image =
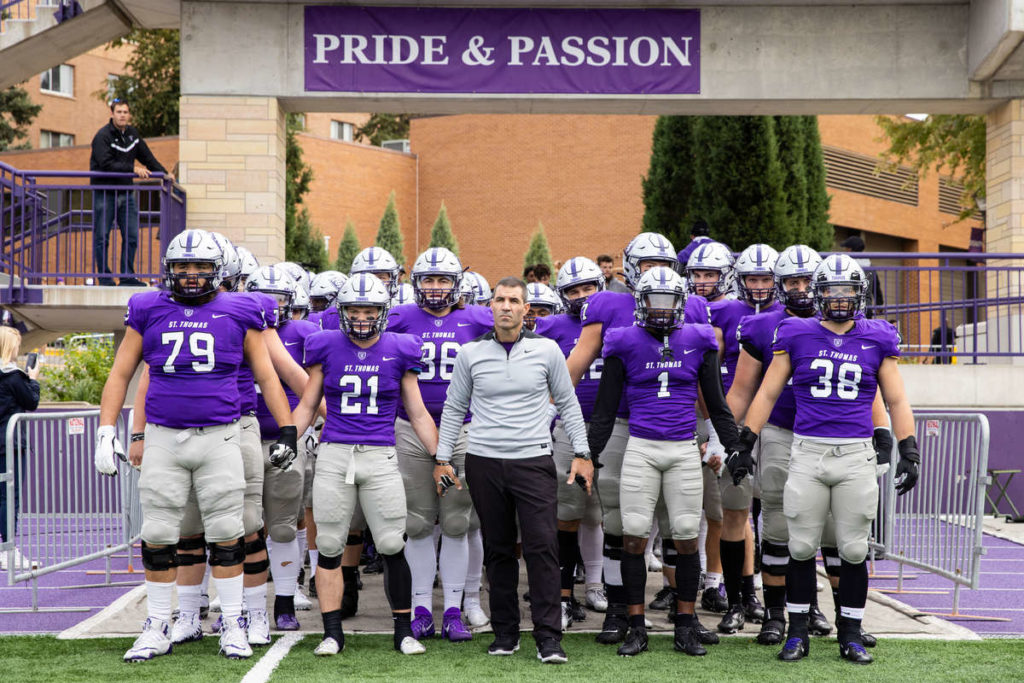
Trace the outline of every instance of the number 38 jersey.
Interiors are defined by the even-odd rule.
[[[860,318],[846,334],[836,334],[825,328],[817,318],[791,318],[782,321],[776,330],[773,348],[775,354],[788,353],[792,366],[792,381],[796,407],[796,416],[793,428],[794,434],[807,437],[849,439],[871,439],[873,432],[871,410],[877,387],[877,375],[884,358],[900,356],[898,331],[886,321]]]
[[[474,306],[451,310],[446,316],[438,317],[424,311],[415,304],[404,304],[391,309],[387,331],[414,335],[421,340],[423,369],[419,376],[419,387],[425,405],[435,422],[439,425],[456,359],[461,346],[489,332],[493,327],[493,319],[489,308]],[[399,405],[399,418],[408,419],[403,406]],[[467,412],[466,423],[472,418]]]
[[[605,333],[603,351],[605,359],[615,356],[622,360],[625,371],[625,396],[629,411],[629,434],[635,437],[655,440],[682,441],[693,438],[696,424],[695,406],[699,382],[699,369],[706,351],[717,352],[718,347],[713,328],[705,324],[685,324],[669,334],[669,353],[667,359],[664,353],[664,340],[654,336],[645,329],[637,326],[612,329]]]
[[[422,372],[420,339],[411,335],[384,332],[371,347],[364,349],[358,346],[339,330],[314,333],[305,339],[305,366],[320,365],[323,373],[323,389],[326,402],[327,414],[320,442],[382,446],[392,446],[396,443],[394,426],[397,409],[401,402],[401,381],[406,371]]]
[[[129,301],[124,323],[143,336],[143,358],[150,368],[150,385],[145,404],[147,422],[177,429],[225,424],[240,417],[240,397],[238,389],[238,372],[244,360],[244,342],[247,330],[265,330],[266,322],[261,309],[252,298],[221,293],[203,305],[179,304],[166,290],[134,294]]]

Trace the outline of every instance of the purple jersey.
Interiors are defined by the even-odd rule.
[[[537,319],[535,332],[540,335],[554,340],[559,346],[563,354],[568,357],[578,340],[582,325],[579,318],[565,314],[558,314]],[[576,393],[585,421],[590,421],[597,395],[603,364],[603,357],[595,359],[576,386]]]
[[[320,329],[320,321],[325,311],[330,309],[330,307],[324,311],[310,311],[306,319],[305,320],[317,326],[318,329]]]
[[[227,424],[240,417],[240,406],[237,375],[244,360],[244,340],[249,329],[262,330],[267,326],[262,311],[251,298],[223,293],[217,294],[209,302],[199,305],[178,303],[166,290],[133,294],[129,301],[124,323],[143,336],[142,356],[150,371],[150,384],[145,403],[147,422],[176,429]]]
[[[827,330],[818,319],[789,317],[778,324],[773,345],[774,353],[788,353],[793,368],[792,381],[797,410],[793,430],[795,434],[808,437],[869,439],[873,436],[872,405],[876,393],[878,372],[884,358],[900,356],[899,336],[895,328],[885,320],[858,319],[848,333],[840,335]]]
[[[781,306],[778,309],[758,315],[749,315],[742,318],[736,332],[736,336],[741,347],[746,350],[751,356],[762,363],[762,379],[774,357],[772,344],[776,327],[790,315]],[[795,418],[796,406],[791,382],[787,382],[775,403],[768,421],[773,425],[783,429],[792,430]]]
[[[663,359],[664,342],[641,327],[618,328],[605,335],[603,351],[605,359],[613,356],[621,359],[625,369],[625,395],[629,409],[629,432],[631,436],[648,439],[679,441],[693,438],[696,422],[696,405],[699,381],[699,369],[706,351],[717,351],[717,343],[713,328],[709,325],[687,324],[669,334],[671,359]]]
[[[278,333],[286,350],[293,359],[301,365],[304,358],[305,338],[320,331],[316,325],[304,320],[298,321],[287,321],[278,327]],[[270,412],[262,395],[257,387],[257,404],[256,413],[260,426],[262,440],[273,440],[279,437],[279,427]],[[282,385],[290,407],[294,411],[300,399],[287,384]]]
[[[421,342],[416,336],[384,332],[370,348],[362,349],[340,331],[320,331],[305,339],[305,366],[321,365],[323,375],[323,388],[327,409],[327,417],[320,437],[321,442],[383,446],[394,446],[396,442],[394,427],[398,406],[401,402],[401,381],[407,371],[420,372],[424,367],[421,361]]]
[[[241,414],[255,414],[257,407],[257,391],[254,376],[247,362],[243,362],[238,372],[238,386]],[[250,298],[255,306],[261,309],[268,327],[276,327],[278,323],[276,303],[273,297],[267,294],[258,292],[239,292],[227,294],[231,296],[244,296]]]
[[[722,377],[724,389],[727,393],[734,379],[740,348],[737,338],[737,329],[741,320],[747,316],[755,315],[755,309],[744,301],[736,299],[723,299],[710,304],[711,325],[722,330],[723,335],[724,349],[722,356]],[[781,305],[774,301],[769,305],[762,308],[759,313],[763,314],[783,310]]]
[[[469,306],[463,309],[454,308],[446,316],[438,317],[424,311],[415,304],[403,304],[391,309],[387,329],[393,332],[415,335],[421,339],[424,368],[419,375],[419,384],[424,403],[434,420],[439,425],[457,355],[462,345],[492,330],[493,322],[490,309],[478,306]],[[399,406],[399,418],[408,419],[403,406]],[[466,423],[472,418],[467,412]]]

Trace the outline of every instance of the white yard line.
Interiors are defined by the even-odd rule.
[[[284,635],[266,652],[244,677],[241,683],[266,683],[274,671],[293,646],[304,638],[303,634],[296,632]]]

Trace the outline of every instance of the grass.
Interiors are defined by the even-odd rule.
[[[332,658],[315,658],[311,653],[319,639],[310,635],[294,646],[270,679],[275,682],[311,683],[344,677],[359,680],[440,681],[512,680],[519,681],[656,681],[685,679],[689,681],[773,681],[786,680],[838,682],[912,680],[973,681],[1019,681],[1024,655],[1024,640],[957,641],[884,640],[873,652],[877,661],[872,666],[856,666],[840,660],[834,639],[812,640],[811,657],[801,663],[785,664],[774,659],[776,649],[755,645],[751,639],[727,639],[702,658],[690,658],[673,651],[668,636],[652,636],[650,652],[633,659],[616,658],[613,648],[594,644],[592,634],[569,634],[563,642],[570,662],[562,666],[543,666],[536,659],[531,637],[524,636],[521,650],[513,657],[489,657],[484,653],[490,641],[489,634],[459,646],[436,640],[429,642],[427,655],[403,658],[392,650],[390,635],[349,635],[345,654]],[[51,637],[4,637],[0,639],[0,679],[14,683],[92,681],[239,681],[259,658],[235,663],[218,656],[216,638],[207,637],[200,643],[181,646],[173,655],[131,666],[120,661],[131,639],[59,641]]]

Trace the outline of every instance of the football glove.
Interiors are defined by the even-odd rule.
[[[94,459],[96,468],[99,473],[110,476],[115,476],[118,472],[117,460],[119,459],[123,462],[127,462],[126,454],[116,435],[115,427],[111,425],[102,425],[97,430],[96,450]]]
[[[307,453],[315,459],[318,455],[319,439],[319,431],[315,430],[311,426],[305,433],[304,445]]]
[[[448,488],[454,486],[458,477],[458,468],[453,464],[449,464],[454,475],[454,477],[446,473],[441,476],[439,481],[440,491],[440,495],[444,496]]]
[[[744,427],[739,434],[739,448],[725,457],[725,464],[733,479],[733,484],[738,487],[743,479],[753,472],[753,464],[752,451],[759,435],[753,433],[748,427]]]
[[[911,435],[898,443],[900,458],[896,470],[895,487],[900,497],[915,488],[919,475],[919,464],[921,459],[915,436]]]
[[[269,450],[269,460],[272,465],[286,471],[290,469],[297,456],[297,428],[293,425],[281,427],[279,437],[276,443],[271,446]]]
[[[720,457],[724,458],[725,454],[725,449],[718,436],[710,419],[706,419],[705,423],[708,433],[708,439],[707,446],[704,458],[705,462],[716,455]]]
[[[875,427],[872,442],[876,455],[876,477],[880,477],[887,473],[890,467],[893,442],[893,437],[891,432],[888,428],[882,427]]]

